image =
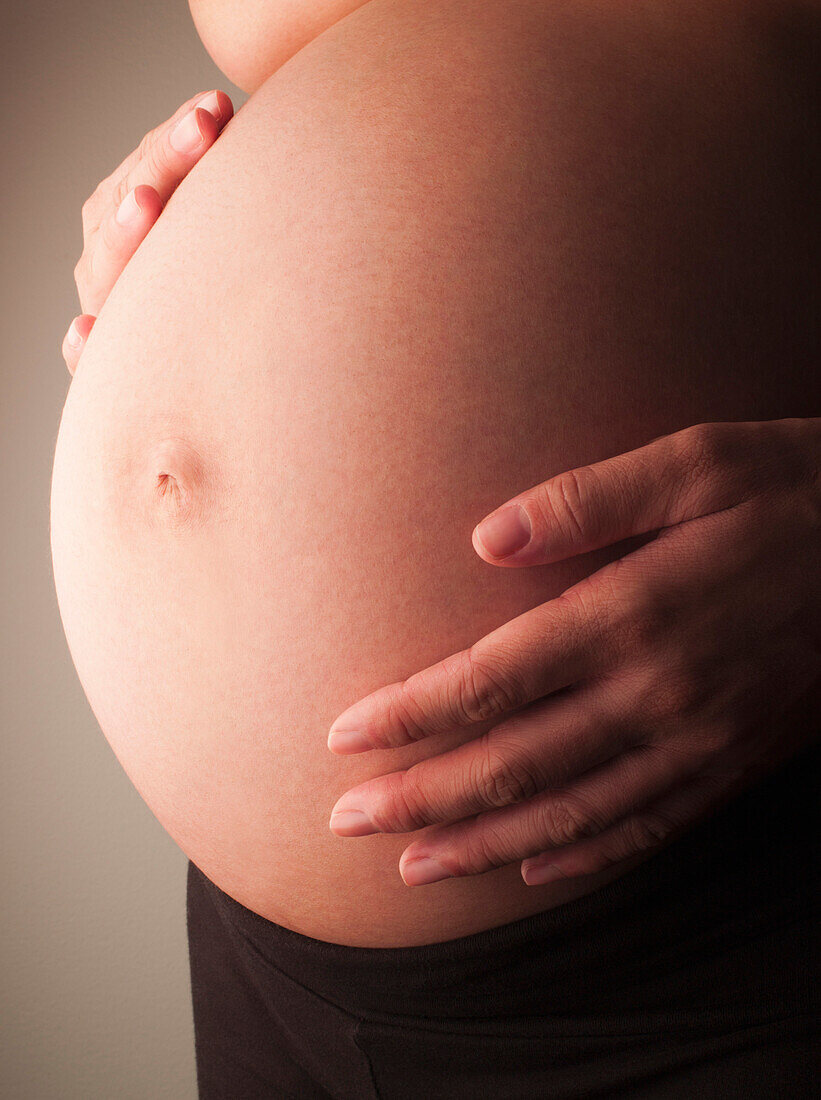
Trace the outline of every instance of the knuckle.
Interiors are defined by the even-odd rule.
[[[152,129],[146,133],[140,141],[137,148],[136,153],[137,159],[142,159],[147,156],[149,152],[155,144],[157,139],[157,129]]]
[[[514,838],[506,831],[488,820],[466,834],[459,851],[454,853],[449,862],[456,865],[459,874],[483,873],[515,861],[518,857]]]
[[[726,424],[719,422],[701,422],[677,433],[683,437],[680,441],[686,453],[686,464],[692,474],[704,476],[711,474],[716,468],[725,464],[732,453],[732,435],[728,432]]]
[[[601,628],[608,630],[627,625],[632,627],[644,608],[644,601],[639,586],[633,582],[633,563],[628,563],[623,559],[616,559],[603,570],[590,590],[588,613],[598,618]]]
[[[665,714],[672,718],[690,718],[703,708],[710,693],[709,686],[695,668],[685,667],[674,669],[668,669],[660,683],[659,695]]]
[[[683,719],[687,719],[697,711],[703,700],[703,693],[693,678],[681,672],[673,671],[666,663],[663,667],[658,661],[649,663],[640,681],[633,703],[634,710],[641,713],[644,726],[662,738],[669,736],[671,723],[676,724]]]
[[[471,780],[471,789],[477,792],[484,805],[497,808],[524,801],[533,797],[541,788],[540,782],[531,763],[521,750],[514,749],[508,744],[502,747],[485,737],[480,742],[475,758]]]
[[[630,852],[644,852],[655,848],[666,842],[673,835],[675,824],[671,817],[655,809],[627,819],[624,824],[624,833],[629,845]]]
[[[112,189],[111,200],[111,206],[113,210],[117,209],[125,198],[130,188],[130,179],[129,175],[125,175],[118,180],[114,185]]]
[[[601,831],[598,821],[587,805],[577,796],[564,792],[558,795],[554,794],[545,800],[539,809],[539,822],[540,834],[553,845],[569,845],[595,835]]]
[[[138,171],[138,164],[131,169],[122,174],[113,186],[109,203],[109,211],[113,216],[127,196],[131,192],[141,183],[146,182],[143,171]]]
[[[81,208],[81,216],[83,225],[86,229],[95,222],[100,203],[99,188],[98,188],[86,199]]]
[[[563,610],[573,623],[579,641],[583,640],[588,650],[598,661],[606,663],[619,655],[624,643],[622,626],[626,618],[625,603],[620,583],[610,566],[582,580],[551,601],[554,608]]]
[[[144,163],[150,176],[154,180],[163,180],[173,172],[172,155],[167,141],[157,141],[147,149],[144,159]]]
[[[594,703],[592,699],[586,708],[586,727],[604,744],[608,745],[613,753],[626,751],[641,744],[646,740],[645,729],[647,721],[644,709],[645,703],[657,689],[655,676],[649,670],[633,664],[629,666],[617,666],[591,681],[591,686],[602,694]]]
[[[670,625],[670,611],[652,585],[648,584],[643,591],[632,593],[627,603],[621,626],[631,645],[646,653],[654,654],[657,650]]]
[[[613,590],[611,600],[614,621],[622,638],[622,647],[651,656],[655,655],[671,635],[671,630],[678,618],[678,610],[670,595],[669,578],[665,577],[658,581],[646,570],[640,577],[634,574],[632,564],[623,559],[612,563],[607,568]]]
[[[548,529],[557,529],[567,540],[576,541],[583,536],[587,528],[587,502],[591,495],[596,474],[588,467],[581,467],[576,469],[565,471],[546,482],[543,492],[537,495],[537,501],[541,514],[540,518]]]
[[[418,690],[412,679],[400,683],[395,694],[388,700],[385,729],[391,731],[380,740],[385,747],[396,747],[421,740],[431,732],[430,726],[426,723],[424,706],[418,697]]]
[[[370,812],[375,824],[384,831],[409,831],[431,823],[431,819],[427,813],[419,788],[416,777],[411,775],[413,768],[405,772],[392,773],[380,779],[380,795],[373,802]]]
[[[520,706],[525,701],[523,689],[512,672],[504,666],[499,654],[484,652],[477,644],[464,653],[455,671],[453,703],[460,721],[474,723],[497,717]]]
[[[575,621],[589,622],[589,617],[597,615],[597,606],[596,601],[593,597],[592,585],[589,578],[586,578],[556,596],[552,603],[555,608],[560,608]]]

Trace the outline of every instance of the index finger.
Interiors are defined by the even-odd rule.
[[[328,748],[335,753],[346,754],[405,745],[438,733],[471,726],[503,716],[600,670],[608,663],[615,635],[607,621],[613,611],[610,601],[594,599],[595,573],[560,596],[505,623],[467,649],[451,655],[406,679],[381,688],[351,706],[335,720],[328,735]]]

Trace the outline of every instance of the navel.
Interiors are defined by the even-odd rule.
[[[149,452],[148,472],[149,506],[156,522],[173,530],[184,531],[200,525],[207,517],[211,509],[213,496],[213,474],[200,451],[183,438],[169,437],[160,441]]]

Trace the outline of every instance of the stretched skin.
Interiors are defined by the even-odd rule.
[[[345,707],[382,684],[408,676],[560,591],[625,547],[525,571],[492,569],[475,556],[469,535],[476,522],[505,499],[565,468],[600,459],[697,421],[806,415],[816,401],[811,165],[807,139],[816,7],[700,0],[683,20],[677,3],[554,2],[372,0],[299,51],[259,89],[180,188],[117,284],[101,313],[68,394],[56,447],[52,496],[52,542],[57,593],[72,657],[101,729],[150,808],[181,847],[219,887],[262,915],[310,936],[358,946],[394,946],[444,940],[519,918],[594,888],[627,866],[574,882],[526,888],[516,866],[420,888],[405,887],[396,866],[411,836],[334,837],[326,824],[336,797],[365,778],[410,765],[488,727],[364,757],[339,758],[326,750],[327,728]]]

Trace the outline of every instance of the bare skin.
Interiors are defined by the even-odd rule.
[[[329,726],[356,699],[455,653],[618,556],[613,546],[530,570],[492,570],[473,553],[469,532],[498,503],[562,470],[597,461],[700,421],[788,417],[813,399],[801,328],[809,309],[796,274],[803,201],[784,172],[786,111],[761,135],[761,108],[781,101],[783,73],[763,57],[767,26],[739,19],[742,6],[701,3],[684,29],[670,4],[613,15],[604,4],[540,5],[487,5],[470,25],[458,0],[427,9],[395,0],[374,0],[301,50],[263,85],[179,188],[112,291],[79,360],[62,421],[54,469],[52,531],[57,589],[72,655],[101,727],[148,804],[178,843],[217,884],[260,914],[318,938],[370,947],[446,940],[556,905],[630,869],[635,857],[572,880],[528,887],[515,864],[410,890],[396,870],[409,837],[385,833],[349,840],[328,833],[328,813],[341,793],[477,737],[494,720],[374,754],[337,758],[325,747]],[[757,212],[776,193],[791,212],[777,247],[759,239]],[[750,248],[769,273],[765,289],[749,263]]]
[[[399,869],[408,885],[422,885],[519,861],[529,886],[588,874],[659,848],[817,737],[821,676],[821,418],[792,418],[778,421],[696,425],[604,462],[565,472],[517,497],[474,531],[474,544],[485,561],[508,567],[543,565],[658,530],[647,543],[445,660],[354,705],[333,724],[328,747],[345,754],[395,747],[496,714],[500,721],[485,735],[403,772],[388,773],[344,794],[331,812],[330,827],[337,835],[358,837],[380,832],[408,833],[439,823],[403,852]]]
[[[183,104],[171,118],[145,135],[139,145],[95,190],[83,206],[83,252],[74,271],[81,307],[87,311],[72,320],[63,342],[62,351],[69,372],[73,375],[98,313],[124,268],[157,220],[164,206],[179,183],[212,145],[233,114],[233,104],[223,91],[215,90],[194,97]]]

